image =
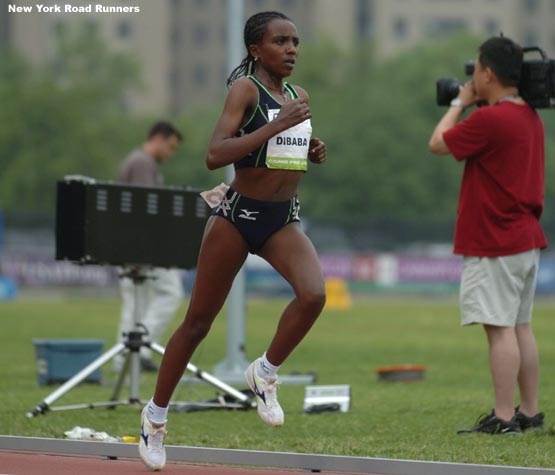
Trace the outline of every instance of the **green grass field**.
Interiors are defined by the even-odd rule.
[[[285,426],[280,429],[267,428],[258,418],[256,411],[210,411],[170,414],[167,444],[425,460],[536,467],[555,467],[554,435],[555,383],[552,377],[555,364],[555,304],[545,301],[537,301],[534,321],[541,359],[540,407],[546,414],[546,430],[517,437],[479,435],[457,436],[456,430],[473,424],[481,412],[490,412],[493,398],[489,373],[485,335],[480,327],[460,328],[457,300],[417,299],[357,300],[350,311],[326,310],[312,332],[282,368],[282,373],[315,371],[318,376],[317,384],[350,384],[352,392],[352,407],[349,413],[303,414],[304,386],[282,386],[279,394],[286,416]],[[105,338],[107,350],[114,342],[119,310],[118,299],[75,297],[57,300],[44,298],[0,303],[2,362],[0,366],[0,434],[60,438],[74,426],[89,427],[115,436],[138,435],[139,408],[125,405],[110,411],[103,408],[53,412],[28,419],[26,413],[53,391],[56,386],[38,386],[32,338]],[[247,309],[247,353],[250,359],[257,356],[266,348],[285,300],[250,300]],[[225,358],[225,318],[222,314],[192,361],[206,371]],[[53,403],[59,405],[108,400],[112,394],[114,377],[109,367],[104,367],[102,385],[82,384]],[[425,382],[412,384],[378,382],[373,368],[406,363],[427,365]],[[181,401],[198,401],[214,397],[214,388],[194,383],[179,387],[174,398]],[[152,395],[155,375],[141,374],[141,397],[146,400]],[[125,387],[121,397],[129,397]]]

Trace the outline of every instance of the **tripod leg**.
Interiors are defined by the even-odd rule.
[[[91,374],[115,356],[124,351],[125,347],[124,343],[119,343],[95,360],[67,381],[59,388],[46,397],[44,400],[33,409],[27,413],[27,417],[33,417],[40,413],[44,413],[48,411],[50,405],[84,380]]]
[[[228,394],[244,404],[248,406],[254,407],[255,402],[245,394],[241,392],[210,374],[201,370],[189,362],[186,369],[191,372],[196,376]],[[165,350],[162,346],[156,343],[150,343],[151,350],[152,349],[161,355],[164,355]]]
[[[111,399],[111,401],[115,401],[119,400],[119,395],[123,386],[126,377],[128,373],[130,356],[130,352],[125,355],[125,359],[120,371]]]
[[[140,367],[140,351],[132,351],[129,358],[130,366],[130,396],[129,403],[140,403],[139,391]]]

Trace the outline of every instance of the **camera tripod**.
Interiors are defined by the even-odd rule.
[[[68,380],[27,413],[27,417],[31,418],[39,414],[44,414],[50,411],[56,411],[102,407],[113,408],[119,405],[126,405],[147,404],[139,397],[139,381],[141,368],[140,357],[140,349],[146,346],[162,356],[165,351],[162,346],[148,340],[148,330],[140,322],[139,290],[145,280],[153,277],[147,275],[145,269],[134,267],[123,272],[119,277],[128,277],[132,279],[134,286],[134,306],[133,315],[135,330],[122,333],[123,339]],[[100,367],[120,355],[125,355],[125,361],[120,371],[113,394],[110,401],[85,403],[61,406],[50,406],[56,401],[79,384]],[[256,407],[256,403],[246,394],[237,390],[210,374],[189,363],[185,369],[199,378],[220,390],[228,396],[205,402],[172,402],[169,406],[175,406],[183,411],[215,408],[236,409],[247,409]],[[130,394],[128,400],[120,399],[120,393],[128,374]]]

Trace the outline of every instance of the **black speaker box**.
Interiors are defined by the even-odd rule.
[[[57,183],[56,231],[56,259],[73,261],[84,264],[117,265],[147,265],[188,269],[195,267],[205,225],[211,210],[196,190],[168,187],[146,187],[122,185],[92,180],[65,179]]]

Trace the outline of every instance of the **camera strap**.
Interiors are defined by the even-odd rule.
[[[511,94],[501,97],[498,101],[497,100],[495,104],[497,104],[515,99],[518,99],[520,96],[517,94]]]

